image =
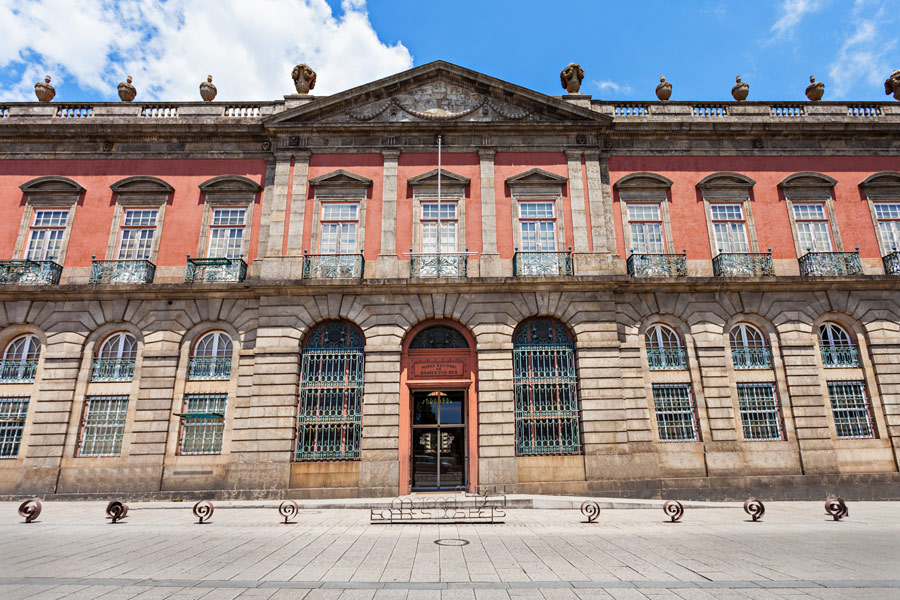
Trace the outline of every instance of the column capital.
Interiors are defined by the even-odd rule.
[[[308,161],[312,155],[312,151],[299,151],[292,153],[296,160]]]
[[[496,149],[492,148],[480,148],[478,151],[479,158],[482,160],[493,160],[496,153]]]
[[[588,150],[583,152],[586,161],[599,161],[601,152],[597,150]]]
[[[395,150],[382,150],[381,153],[385,160],[397,160],[400,154],[400,150]]]
[[[581,157],[584,153],[584,151],[580,149],[568,149],[564,151],[568,161],[569,160],[579,160],[580,162]]]

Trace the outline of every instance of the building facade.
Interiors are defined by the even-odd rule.
[[[434,489],[649,496],[818,498],[833,491],[847,497],[900,498],[900,105],[888,103],[782,102],[603,102],[578,94],[551,97],[453,65],[437,61],[333,96],[294,95],[263,103],[24,103],[0,105],[0,478],[0,495],[175,497],[298,497],[387,496]]]

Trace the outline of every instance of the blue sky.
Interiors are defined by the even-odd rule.
[[[587,72],[582,91],[602,99],[652,99],[661,73],[674,85],[673,100],[726,100],[737,74],[750,84],[750,100],[801,100],[811,73],[826,84],[826,100],[885,100],[882,81],[900,65],[900,0],[758,0],[754,2],[704,0],[623,2],[469,1],[436,2],[399,0],[217,0],[215,6],[202,0],[131,0],[75,3],[68,0],[0,0],[0,100],[33,100],[33,83],[49,72],[57,89],[57,100],[115,100],[115,85],[128,74],[134,75],[139,100],[199,100],[197,85],[212,73],[222,100],[269,100],[291,92],[290,69],[296,62],[307,62],[319,73],[316,94],[325,95],[440,58],[550,95],[562,94],[557,73],[570,62],[579,62]]]

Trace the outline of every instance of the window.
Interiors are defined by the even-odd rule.
[[[636,254],[665,254],[665,248],[663,234],[663,225],[660,213],[660,205],[656,203],[627,203],[627,211],[631,237],[631,251]]]
[[[646,346],[650,370],[679,370],[687,368],[686,353],[679,336],[672,328],[661,324],[650,327],[645,335]]]
[[[876,202],[874,207],[879,233],[881,237],[882,245],[886,253],[897,252],[900,248],[900,203],[896,203]]]
[[[774,385],[770,383],[752,384],[738,384],[737,389],[744,439],[750,441],[783,440],[784,438],[780,408]]]
[[[194,394],[185,396],[183,413],[179,415],[181,422],[179,437],[179,455],[212,455],[221,453],[224,428],[224,424],[227,395],[221,394]]]
[[[833,247],[829,227],[828,219],[825,210],[825,205],[820,203],[793,203],[793,212],[798,234],[798,239],[801,249],[810,252],[833,252]]]
[[[439,212],[437,203],[423,202],[421,206],[421,229],[422,233],[420,250],[424,253],[457,253],[458,224],[457,219],[457,204],[453,202],[442,202],[440,206],[440,245],[438,245],[438,218]]]
[[[534,317],[520,324],[513,335],[514,384],[517,455],[559,455],[581,453],[581,446],[576,372],[573,341],[564,325],[556,320],[543,317]]]
[[[120,456],[123,441],[129,396],[88,396],[85,401],[76,455],[86,457]]]
[[[765,342],[765,338],[758,328],[750,324],[742,323],[732,328],[730,335],[730,342],[734,369],[762,369],[771,368],[772,364],[771,353]]]
[[[859,362],[858,350],[846,330],[837,324],[831,322],[822,324],[819,328],[819,343],[824,368],[859,367]]]
[[[229,379],[231,374],[231,364],[233,352],[232,338],[226,333],[221,331],[215,331],[204,334],[196,343],[190,360],[188,378],[190,380],[216,380]]]
[[[364,337],[355,326],[339,321],[329,321],[319,325],[310,332],[303,346],[301,357],[301,377],[296,434],[295,460],[360,460],[361,420],[363,396],[364,356]]]
[[[237,259],[243,255],[243,240],[246,217],[246,208],[214,208],[212,212],[212,222],[210,228],[210,235],[207,253],[207,258],[220,258]]]
[[[693,441],[699,441],[696,412],[690,386],[686,384],[654,384],[652,388],[655,412],[660,441],[664,442]]]
[[[357,250],[358,216],[359,207],[358,203],[335,203],[331,202],[321,204],[322,211],[320,222],[320,254],[354,254]]]
[[[126,209],[123,217],[118,254],[118,260],[149,260],[153,251],[153,242],[156,230],[158,209]]]
[[[749,248],[742,204],[710,204],[710,212],[713,225],[715,242],[719,253],[749,253]]]
[[[28,408],[29,398],[25,397],[0,397],[0,459],[17,458]]]
[[[866,395],[865,384],[861,381],[832,381],[827,384],[837,434],[837,438],[875,438],[875,433],[870,403]]]
[[[69,210],[35,210],[33,222],[29,232],[25,259],[35,261],[58,261],[61,255],[63,239],[66,229]]]
[[[551,201],[527,202],[522,201],[518,202],[522,252],[553,252],[557,251],[556,230],[555,203]]]
[[[91,381],[130,381],[133,377],[137,348],[136,338],[129,334],[122,331],[111,335],[102,343],[93,363]]]
[[[33,382],[34,380],[41,348],[39,339],[33,335],[23,335],[10,342],[5,349],[0,367],[0,383],[18,383]]]

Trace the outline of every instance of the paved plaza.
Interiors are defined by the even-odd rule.
[[[196,525],[189,503],[133,503],[126,520],[113,526],[104,516],[105,502],[47,502],[37,523],[26,524],[16,515],[17,503],[0,502],[0,599],[12,600],[28,598],[179,599],[284,598],[314,600],[495,600],[520,599],[573,600],[652,598],[842,598],[900,598],[900,503],[876,502],[850,504],[850,518],[837,523],[825,515],[822,502],[769,503],[763,522],[753,523],[737,503],[714,508],[688,506],[681,524],[668,523],[660,508],[602,510],[597,523],[586,524],[578,510],[508,508],[504,524],[418,525],[370,524],[366,508],[328,508],[305,502],[294,525],[281,524],[276,502],[221,503],[208,524]]]

